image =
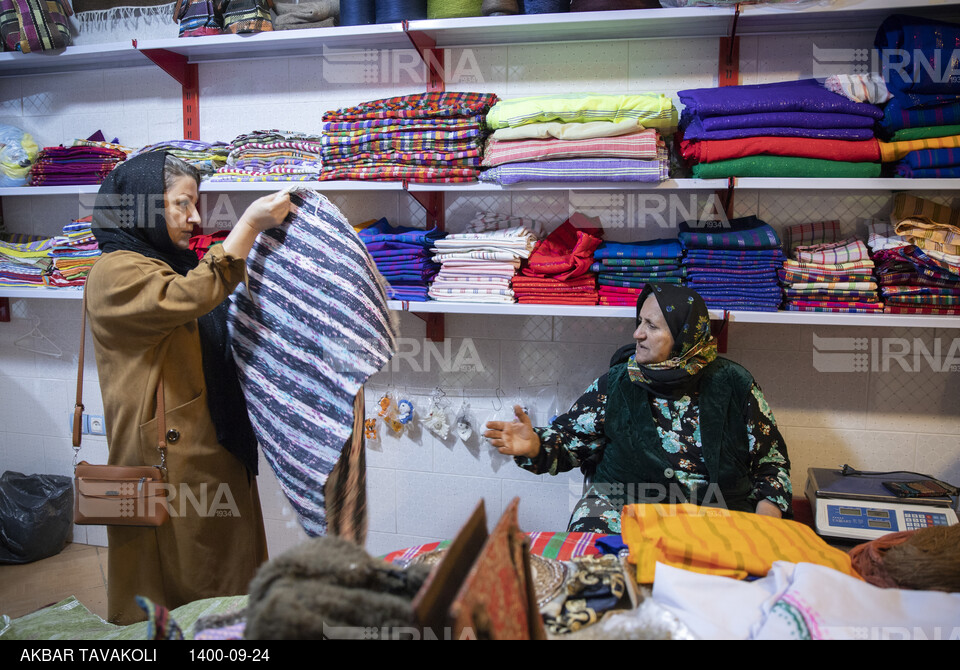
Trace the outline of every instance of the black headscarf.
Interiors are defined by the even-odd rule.
[[[121,250],[132,251],[164,262],[180,275],[185,275],[200,263],[194,251],[178,249],[167,232],[163,196],[165,191],[164,172],[166,152],[150,152],[130,159],[113,170],[103,182],[97,196],[92,219],[93,232],[103,254]],[[225,300],[212,311],[198,319],[204,377],[206,382],[208,405],[219,443],[242,462],[252,474],[257,474],[257,442],[250,422],[244,397],[231,351],[226,320],[229,301]]]
[[[637,364],[634,356],[629,357],[628,366],[631,381],[643,387],[656,396],[676,399],[696,391],[702,370],[717,357],[716,342],[711,334],[709,312],[703,299],[692,289],[669,284],[647,284],[638,298],[636,324],[639,325],[641,308],[649,296],[653,295],[657,301],[674,340],[671,356],[667,361],[648,365]]]

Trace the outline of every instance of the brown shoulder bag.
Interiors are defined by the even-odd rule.
[[[165,458],[166,449],[163,380],[159,382],[157,390],[157,411],[159,466],[128,466],[92,465],[84,461],[78,462],[82,431],[81,427],[84,408],[82,401],[82,388],[86,323],[86,296],[84,292],[77,384],[77,391],[73,425],[74,471],[75,475],[74,488],[75,494],[74,523],[79,525],[160,526],[169,519],[169,511],[164,480],[166,475]]]

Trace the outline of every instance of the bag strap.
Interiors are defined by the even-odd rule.
[[[73,425],[74,468],[77,464],[82,437],[82,416],[85,408],[82,402],[83,376],[84,363],[87,305],[86,286],[84,284],[82,305],[81,324],[81,334],[78,361],[77,383]],[[158,435],[157,448],[160,452],[161,458],[160,468],[165,473],[166,433],[164,391],[162,372],[157,389],[157,419]]]

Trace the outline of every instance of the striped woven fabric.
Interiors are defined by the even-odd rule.
[[[909,141],[887,142],[879,142],[881,161],[885,163],[894,162],[905,158],[909,152],[926,149],[956,148],[960,147],[960,135],[942,137],[918,139]]]
[[[322,120],[336,123],[369,119],[421,119],[435,117],[472,116],[484,115],[497,102],[497,96],[493,94],[466,92],[442,92],[403,96],[366,102],[354,107],[344,108],[326,113]]]
[[[503,141],[489,140],[485,149],[483,165],[489,167],[510,163],[571,158],[627,158],[639,160],[655,160],[658,154],[659,138],[657,131],[652,129],[636,133],[614,137],[580,140],[539,139]]]
[[[527,534],[530,539],[530,553],[554,560],[567,561],[581,556],[596,555],[600,553],[595,546],[596,540],[607,536],[593,533],[575,532],[532,532]],[[382,557],[386,562],[405,564],[418,556],[448,547],[451,539],[438,542],[433,542],[394,551],[387,554]]]
[[[389,360],[395,350],[396,332],[388,311],[386,293],[378,278],[374,262],[343,214],[324,197],[312,191],[296,191],[290,196],[296,207],[283,226],[261,234],[247,262],[249,292],[242,286],[232,295],[228,321],[234,352],[253,425],[264,454],[307,533],[314,537],[336,529],[363,543],[359,535],[366,526],[362,492],[352,489],[362,483],[362,442],[353,431],[358,417],[355,405],[363,383]],[[329,478],[340,458],[349,461],[336,472],[336,491],[330,491]],[[337,506],[328,509],[324,501],[334,493]]]
[[[647,161],[609,158],[607,159],[572,159],[541,161],[526,163],[507,163],[488,169],[480,174],[480,180],[505,185],[528,182],[564,182],[577,183],[600,182],[659,182],[668,178],[668,166],[666,160],[655,160]]]
[[[385,181],[397,181],[450,183],[459,182],[476,181],[479,170],[472,168],[456,168],[403,165],[387,163],[381,164],[363,164],[357,163],[342,166],[324,167],[319,177],[320,181],[333,180],[348,180],[355,179]]]
[[[67,21],[60,3],[56,0],[13,0],[18,15],[19,31],[18,50],[25,53],[47,50],[62,49],[69,45],[71,40]]]

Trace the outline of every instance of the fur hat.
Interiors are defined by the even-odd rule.
[[[290,639],[379,638],[383,627],[416,627],[411,601],[429,575],[429,567],[413,566],[403,570],[369,555],[361,548],[351,542],[335,537],[323,537],[310,540],[263,565],[251,583],[245,638],[260,640]]]

